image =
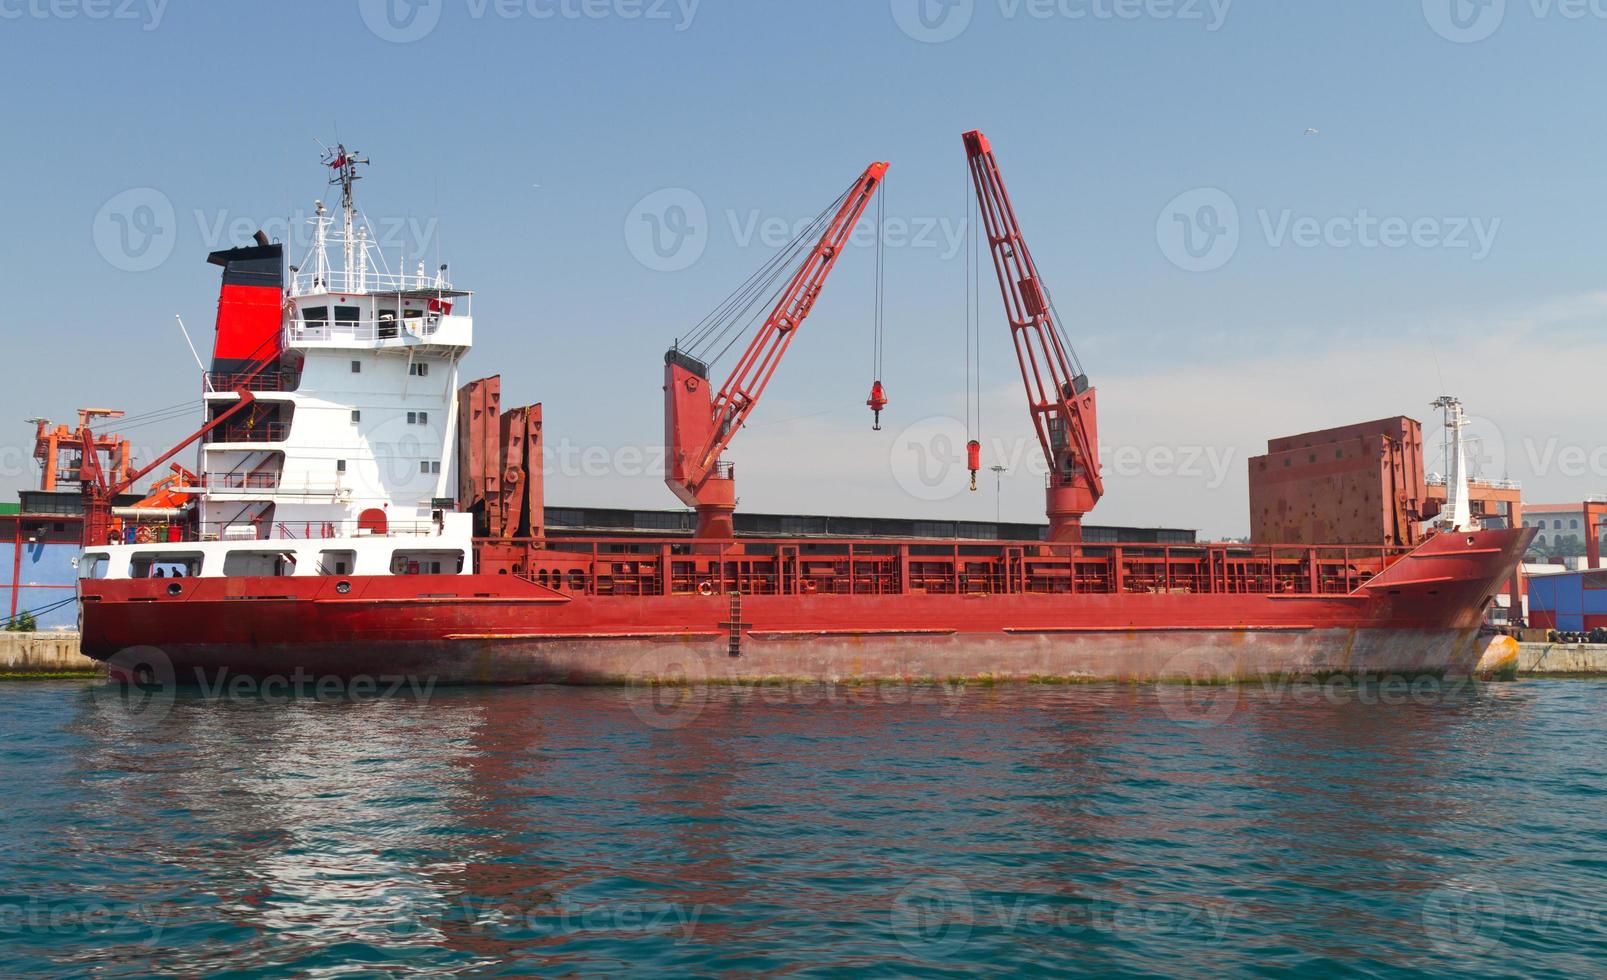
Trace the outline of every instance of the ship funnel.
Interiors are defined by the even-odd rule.
[[[223,267],[211,368],[212,372],[239,373],[247,371],[258,364],[278,358],[282,350],[283,245],[269,242],[259,230],[255,244],[212,252],[207,262]]]
[[[267,246],[271,243],[265,232],[259,229],[254,233],[253,238],[258,246]]]

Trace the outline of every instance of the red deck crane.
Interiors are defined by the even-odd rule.
[[[1050,542],[1079,542],[1082,537],[1082,519],[1104,494],[1098,457],[1096,395],[1069,344],[1025,242],[988,139],[978,130],[963,135],[979,208],[1003,299],[1035,429],[1049,467],[1046,508]]]
[[[228,421],[255,402],[255,395],[243,384],[236,389],[238,401],[217,414],[212,420],[177,443],[148,465],[132,473],[108,477],[93,454],[86,454],[82,487],[85,509],[83,541],[86,546],[105,544],[111,527],[111,506],[114,499],[134,486],[140,480],[187,447]],[[95,437],[86,421],[77,432],[87,445],[92,445]],[[247,385],[261,370],[260,365],[245,375]]]
[[[666,484],[682,502],[697,509],[697,538],[728,540],[734,537],[733,515],[736,501],[733,468],[720,457],[753,410],[799,328],[810,313],[826,279],[850,239],[856,225],[882,181],[889,164],[874,163],[787,248],[754,276],[694,331],[687,351],[678,343],[665,354],[665,416]],[[716,357],[741,336],[727,340],[763,296],[764,290],[782,276],[790,260],[798,264],[728,377],[716,394],[709,380],[709,350]],[[795,257],[822,225],[818,240],[800,260]]]

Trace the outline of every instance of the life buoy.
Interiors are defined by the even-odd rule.
[[[154,539],[154,535],[152,529],[148,526],[140,526],[136,533],[136,542],[143,544],[151,543]]]
[[[818,582],[813,579],[804,579],[802,582],[803,592],[806,594],[816,594],[818,587]]]
[[[703,596],[709,596],[713,595],[714,590],[711,582],[706,580],[699,583],[698,588],[698,593]]]

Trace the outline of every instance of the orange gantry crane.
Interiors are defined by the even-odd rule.
[[[808,317],[827,278],[884,177],[888,163],[874,163],[790,244],[706,318],[683,343],[680,339],[665,355],[665,417],[666,483],[681,501],[697,510],[697,538],[727,540],[734,537],[733,515],[736,502],[733,467],[720,458],[753,410],[802,323]],[[769,296],[776,297],[767,315],[718,392],[711,386],[709,365],[739,340]],[[769,291],[795,263],[795,270],[778,292]],[[873,392],[872,407],[879,414],[886,397]]]
[[[1006,310],[1034,426],[1049,467],[1046,504],[1050,542],[1079,542],[1082,538],[1082,520],[1104,494],[1098,455],[1096,396],[1064,332],[1026,244],[988,139],[979,131],[969,131],[963,137],[981,217]],[[973,441],[971,469],[979,466]]]

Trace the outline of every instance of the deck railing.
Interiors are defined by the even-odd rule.
[[[298,389],[300,377],[295,372],[265,371],[260,373],[240,372],[206,372],[205,379],[207,390],[214,392],[231,392],[243,387],[254,392],[290,392]]]
[[[478,545],[481,572],[519,575],[565,591],[596,595],[669,595],[703,593],[866,595],[889,594],[1084,594],[1347,595],[1409,553],[1409,548],[1212,545],[1056,545],[937,541],[923,542],[853,541],[742,541],[719,544],[678,539],[651,541],[639,539],[552,539],[545,543],[482,541]]]

